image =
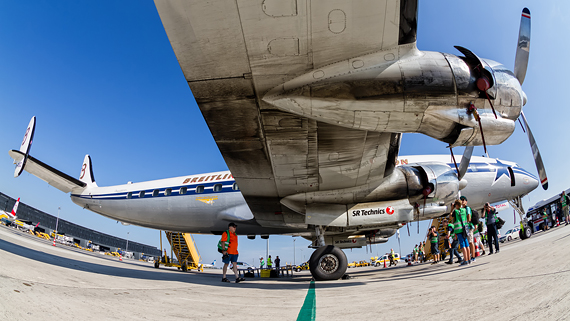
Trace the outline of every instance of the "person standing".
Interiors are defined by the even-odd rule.
[[[418,245],[416,244],[413,250],[413,254],[414,258],[413,256],[414,263],[418,263],[418,254],[419,252]]]
[[[276,256],[275,261],[275,266],[276,270],[279,270],[280,268],[280,260],[279,256]]]
[[[263,261],[263,257],[260,257],[260,269],[264,269],[263,268],[265,264],[264,259]]]
[[[231,261],[232,265],[232,269],[235,275],[235,282],[238,283],[246,280],[239,277],[237,268],[238,252],[238,238],[236,233],[237,225],[233,222],[228,224],[228,230],[222,234],[222,238],[221,241],[223,249],[222,250],[222,260],[224,264],[223,269],[223,275],[222,282],[226,282],[231,283],[226,277],[227,268]]]
[[[419,259],[422,264],[424,261],[424,248],[425,242],[420,242],[420,245],[418,251],[419,249]]]
[[[494,245],[497,253],[499,253],[499,245],[496,225],[497,219],[496,214],[496,210],[487,202],[484,206],[484,217],[486,222],[487,230],[487,243],[489,247],[489,255],[493,254],[493,245]]]
[[[543,208],[542,215],[544,222],[544,230],[548,230],[549,229],[548,222],[548,216],[546,208],[547,207]]]
[[[467,238],[469,245],[470,250],[471,258],[470,257],[471,262],[475,262],[475,257],[474,234],[474,226],[472,222],[472,217],[473,213],[472,209],[468,206],[467,205],[468,201],[466,197],[461,195],[460,200],[464,209],[465,209],[467,217],[467,222],[465,225],[467,228]]]
[[[450,257],[449,261],[444,262],[447,264],[452,264],[453,262],[453,258],[454,254],[456,255],[458,259],[456,263],[462,263],[463,261],[458,251],[458,247],[459,243],[457,238],[454,233],[454,228],[451,224],[447,223],[447,218],[444,222],[447,224],[446,233],[446,237],[449,241],[451,238],[452,242],[450,248]]]
[[[430,240],[431,246],[431,253],[433,257],[433,263],[431,264],[435,264],[439,262],[439,258],[438,239],[438,234],[436,229],[435,226],[431,226],[428,236]]]
[[[465,265],[470,264],[470,253],[469,244],[467,240],[467,232],[465,228],[467,217],[466,213],[465,208],[462,208],[462,203],[459,199],[454,202],[453,220],[454,218],[454,232],[458,239],[458,244],[461,248],[463,255],[463,260],[461,265]]]
[[[269,255],[267,261],[267,267],[268,269],[272,269],[272,260],[271,255]]]
[[[561,195],[561,199],[560,200],[562,207],[562,213],[564,217],[565,223],[565,225],[568,225],[570,222],[569,206],[570,204],[569,199],[564,190]]]

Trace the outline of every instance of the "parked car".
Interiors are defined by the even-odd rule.
[[[514,227],[516,228],[509,229],[503,236],[499,237],[499,241],[502,243],[504,243],[506,241],[510,241],[516,238],[519,238],[519,232],[520,228],[518,227]]]
[[[245,262],[235,262],[239,270],[240,269],[253,269],[254,267]]]

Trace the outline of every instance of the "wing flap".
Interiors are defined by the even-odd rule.
[[[24,170],[37,177],[45,181],[56,188],[66,193],[70,193],[75,189],[82,189],[86,187],[86,184],[42,162],[29,155],[25,165]],[[16,163],[20,161],[24,158],[25,154],[17,150],[12,150],[8,153],[15,161]]]

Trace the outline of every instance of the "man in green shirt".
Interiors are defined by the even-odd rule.
[[[464,227],[467,223],[467,217],[466,213],[465,208],[462,208],[462,204],[460,200],[456,200],[454,203],[454,209],[452,213],[453,222],[454,228],[454,234],[456,235],[463,254],[463,261],[460,265],[466,265],[471,263],[470,256],[471,258],[469,244],[466,236],[463,235]]]
[[[546,208],[543,208],[542,216],[544,221],[544,226],[545,230],[548,230],[549,229],[548,222],[548,216]]]

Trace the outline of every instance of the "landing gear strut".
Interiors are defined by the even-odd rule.
[[[317,245],[321,247],[314,251],[309,260],[309,268],[314,279],[318,281],[333,280],[337,280],[344,276],[348,264],[346,256],[342,250],[332,245],[325,245],[324,234],[325,229],[321,226],[317,226],[316,229]]]

